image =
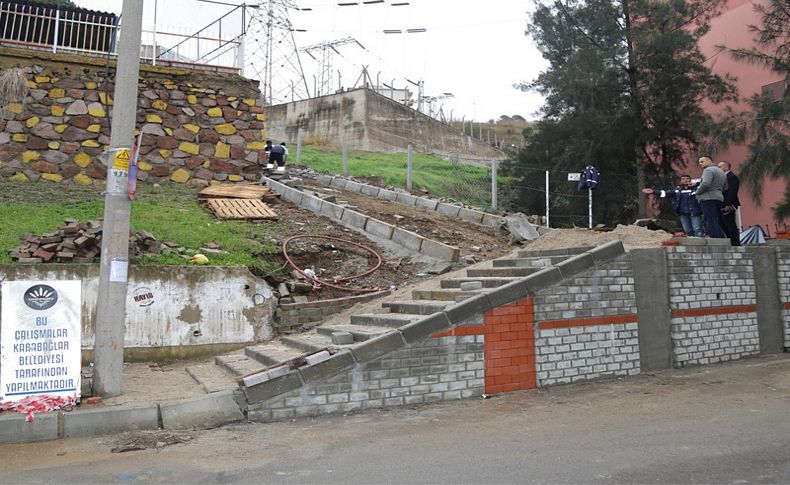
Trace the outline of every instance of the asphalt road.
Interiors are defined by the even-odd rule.
[[[185,443],[163,446],[173,435],[140,433],[90,439],[75,439],[35,444],[0,446],[0,483],[498,483],[790,483],[790,355],[666,372],[633,378],[567,386],[419,407],[283,423],[240,425],[180,434],[194,439]],[[161,441],[159,448],[116,453],[110,451],[115,445],[146,440]]]

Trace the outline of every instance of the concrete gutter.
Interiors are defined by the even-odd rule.
[[[266,184],[274,191],[280,194],[281,199],[320,215],[325,216],[355,230],[370,235],[370,237],[389,241],[411,252],[415,252],[441,261],[456,262],[460,255],[460,248],[448,245],[442,243],[396,227],[368,216],[312,195],[274,180],[264,177]],[[361,192],[364,187],[375,187],[348,181],[344,186],[347,190]],[[375,196],[379,197],[381,191],[375,186],[376,192]],[[370,191],[371,196],[375,195]]]

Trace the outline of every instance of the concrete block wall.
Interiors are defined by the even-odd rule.
[[[480,335],[429,338],[390,353],[378,360],[358,365],[353,369],[316,384],[310,384],[267,401],[248,405],[248,420],[262,422],[407,405],[465,398],[481,394],[484,390],[483,351],[484,337]]]
[[[732,248],[728,246],[679,246],[667,250],[670,307],[671,311],[671,330],[673,345],[673,365],[677,367],[693,364],[707,364],[759,354],[760,346],[757,317],[757,292],[754,276],[754,263],[745,248]]]
[[[607,376],[623,376],[640,374],[640,361],[636,301],[632,264],[629,255],[623,255],[609,263],[587,270],[554,286],[537,291],[535,295],[535,338],[537,379],[540,386],[569,383]]]
[[[781,303],[782,305],[782,312],[784,343],[784,348],[790,348],[790,247],[782,247],[777,250],[777,269]]]

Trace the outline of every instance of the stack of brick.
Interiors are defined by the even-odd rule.
[[[90,221],[86,223],[81,223],[76,220],[70,219],[65,221],[66,225],[55,231],[37,236],[25,236],[21,244],[10,251],[12,260],[22,263],[91,263],[100,255],[102,234],[102,228],[101,221]],[[160,254],[163,245],[150,233],[142,231],[130,234],[129,238],[130,256],[137,256],[144,254]]]
[[[216,75],[197,76],[186,71],[163,67],[142,66],[136,123],[143,133],[138,179],[160,183],[170,181],[196,186],[206,186],[212,181],[258,180],[258,159],[263,150],[265,137],[263,109],[257,103],[259,92],[254,82],[238,77],[229,78]],[[0,118],[0,178],[19,180],[43,179],[54,182],[68,180],[85,185],[97,184],[106,178],[106,167],[98,157],[108,148],[113,102],[114,80],[106,79],[102,66],[91,66],[91,60],[62,55],[54,63],[42,62],[25,67],[29,92],[23,102],[6,104]],[[0,66],[5,62],[0,52]]]

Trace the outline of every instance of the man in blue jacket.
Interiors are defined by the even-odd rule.
[[[680,184],[671,190],[666,190],[647,188],[642,189],[642,192],[655,195],[662,198],[671,198],[674,212],[678,214],[684,231],[687,236],[698,237],[703,237],[702,222],[702,212],[698,202],[695,196],[695,190],[692,186],[690,176],[683,173],[680,177]]]

